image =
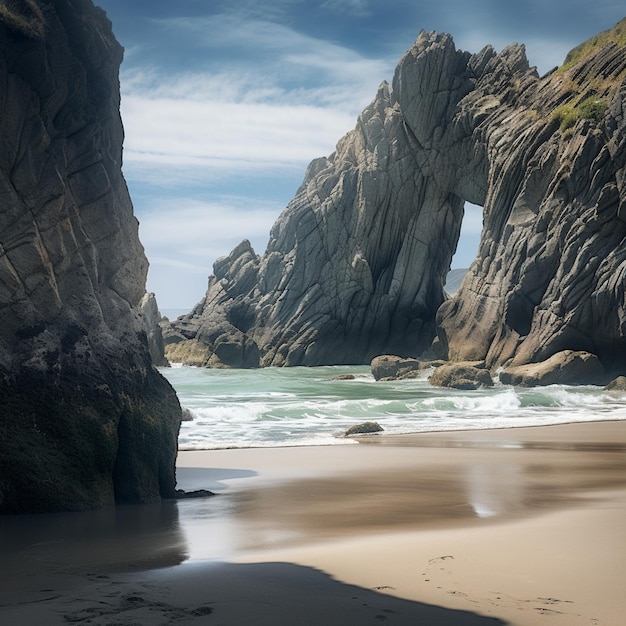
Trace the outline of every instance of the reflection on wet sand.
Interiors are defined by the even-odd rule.
[[[73,513],[37,515],[4,516],[0,518],[0,549],[3,559],[2,569],[9,569],[12,562],[18,572],[33,565],[35,570],[44,571],[49,567],[69,572],[90,569],[94,571],[165,567],[179,564],[188,558],[187,544],[180,527],[178,507],[174,501],[149,505],[112,507],[101,510]]]
[[[486,464],[476,464],[470,466],[467,478],[467,493],[472,507],[476,515],[481,518],[493,517],[504,514],[508,511],[518,509],[523,501],[523,487],[524,483],[523,470],[521,465],[504,464],[495,468],[495,471]]]
[[[466,432],[457,440],[451,434],[410,437],[393,437],[367,440],[364,446],[372,460],[368,467],[356,466],[330,476],[307,477],[261,485],[257,489],[245,488],[227,496],[232,502],[230,535],[237,550],[276,548],[293,544],[384,531],[474,525],[529,515],[579,502],[586,491],[626,486],[626,457],[623,444],[595,445],[587,441],[526,440],[520,430],[519,438],[511,438],[511,431],[490,432],[467,438]],[[328,463],[336,456],[358,455],[358,450],[330,449]],[[454,448],[453,463],[446,458],[445,448]],[[370,456],[374,449],[382,453],[378,459]],[[197,549],[192,541],[190,551],[192,558]]]
[[[0,623],[51,624],[72,622],[157,624],[200,623],[226,614],[233,623],[285,624],[302,623],[302,617],[318,616],[312,623],[373,623],[383,617],[395,624],[436,623],[496,623],[490,619],[436,607],[492,613],[521,624],[534,624],[538,610],[560,626],[612,622],[623,613],[623,507],[626,482],[626,430],[623,424],[602,424],[602,442],[593,438],[599,425],[568,427],[372,438],[358,445],[323,448],[210,451],[180,454],[179,489],[211,489],[219,492],[215,497],[74,514],[0,517]],[[312,567],[359,586],[341,585]],[[264,563],[254,566],[223,563],[258,559]],[[381,591],[419,602],[408,602],[381,595]],[[329,622],[328,610],[338,619]],[[259,619],[259,606],[267,610]]]
[[[179,486],[184,489],[214,489],[217,497],[73,514],[0,518],[0,545],[6,570],[26,559],[42,567],[53,563],[68,570],[88,567],[92,569],[156,568],[179,564],[188,560],[225,560],[239,552],[386,531],[482,524],[514,517],[526,516],[580,500],[585,491],[626,485],[626,457],[622,440],[597,444],[578,428],[567,438],[551,438],[551,429],[435,433],[416,436],[369,438],[357,446],[296,450],[218,451],[201,453],[212,457],[218,467],[180,467]],[[268,469],[259,471],[243,467],[221,467],[220,460],[252,459]]]

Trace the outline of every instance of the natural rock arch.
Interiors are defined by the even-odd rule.
[[[412,357],[428,349],[437,333],[442,351],[453,360],[486,360],[490,366],[512,360],[518,363],[542,359],[565,348],[596,352],[609,366],[622,367],[624,338],[624,197],[624,95],[625,49],[612,43],[565,70],[540,78],[528,64],[523,46],[513,44],[498,54],[490,46],[474,55],[456,49],[450,35],[423,32],[396,68],[392,90],[385,83],[359,118],[355,129],[341,140],[332,156],[312,161],[299,191],[273,227],[265,255],[258,257],[246,241],[216,263],[205,299],[165,333],[169,358],[211,366],[304,365],[365,363],[382,352]],[[459,292],[448,301],[442,289],[459,236],[465,200],[484,207],[484,226],[479,252]],[[572,129],[562,128],[559,106],[577,107],[589,92],[608,107],[605,116],[578,120]]]

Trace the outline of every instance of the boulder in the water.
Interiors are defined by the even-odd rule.
[[[346,430],[345,435],[346,437],[354,435],[363,434],[372,434],[380,432],[384,430],[377,422],[368,421],[363,423],[352,426]]]
[[[613,380],[606,386],[605,390],[616,391],[626,391],[626,376],[619,376]]]

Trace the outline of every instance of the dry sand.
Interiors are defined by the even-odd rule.
[[[0,518],[0,625],[97,624],[317,625],[418,624],[618,625],[624,622],[626,604],[626,421],[548,427],[365,438],[360,444],[327,447],[185,452],[179,453],[179,483],[184,489],[210,488],[218,497],[78,514]]]

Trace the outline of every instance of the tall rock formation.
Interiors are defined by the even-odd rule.
[[[95,8],[90,0],[23,0],[0,4],[0,512],[42,511],[90,508],[109,504],[151,501],[175,493],[175,460],[181,413],[174,391],[152,366],[138,304],[145,292],[147,262],[138,237],[138,227],[121,170],[123,130],[119,114],[119,67],[123,53],[102,10]]]
[[[626,372],[626,119],[626,19],[614,31],[622,43],[582,47],[563,67],[542,79],[512,78],[507,89],[488,94],[488,80],[480,93],[475,91],[462,101],[452,121],[456,125],[465,117],[470,120],[473,146],[480,147],[488,164],[484,202],[484,224],[479,253],[459,292],[438,310],[439,335],[452,360],[486,360],[489,367],[505,363],[516,365],[543,361],[560,351],[571,350],[595,353],[608,371]],[[484,98],[495,98],[492,108],[486,108]]]
[[[164,351],[164,340],[163,340],[161,324],[162,319],[154,293],[146,293],[140,301],[139,306],[143,319],[143,325],[146,333],[150,355],[153,364],[158,367],[169,367],[169,361],[165,358]]]
[[[438,333],[440,350],[452,360],[486,360],[488,365],[540,361],[563,349],[582,350],[597,354],[608,368],[626,369],[626,312],[624,299],[626,214],[625,137],[626,51],[622,37],[625,21],[614,32],[575,52],[567,65],[542,78],[529,66],[523,46],[514,44],[498,53],[488,46],[476,55],[457,50],[450,35],[422,32],[395,71],[392,90],[384,83],[370,106],[360,115],[356,128],[338,143],[336,153],[311,163],[299,192],[273,226],[266,254],[257,256],[246,241],[215,264],[206,295],[190,314],[176,321],[167,333],[169,358],[209,366],[308,365],[368,362],[375,354],[419,355]],[[456,296],[447,300],[442,287],[457,245],[465,200],[484,207],[484,226],[479,253]]]
[[[301,188],[272,229],[266,254],[259,258],[245,240],[227,257],[216,261],[205,299],[187,316],[177,321],[165,341],[178,341],[166,347],[168,358],[212,366],[309,365],[369,362],[373,356],[383,353],[410,355],[429,347],[435,332],[435,312],[444,299],[443,286],[458,239],[464,202],[421,167],[416,155],[416,142],[388,85],[383,82],[373,103],[360,115],[356,129],[340,141],[334,154],[311,163]]]

